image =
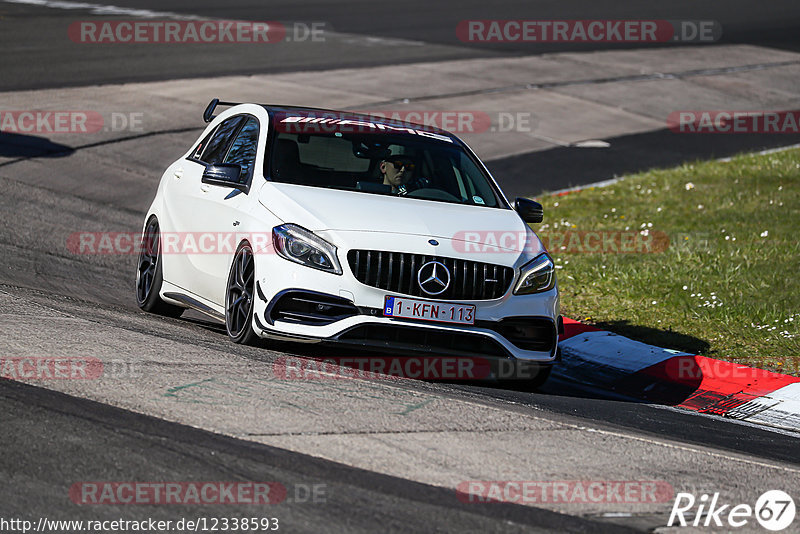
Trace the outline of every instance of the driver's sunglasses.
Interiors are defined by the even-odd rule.
[[[406,160],[387,160],[392,163],[397,171],[401,170],[402,167],[409,171],[413,171],[415,167],[414,163],[410,161]]]

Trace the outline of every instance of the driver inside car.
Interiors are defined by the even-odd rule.
[[[382,160],[379,167],[383,178],[383,184],[391,187],[391,192],[400,196],[404,196],[410,191],[428,186],[428,180],[421,178],[411,181],[414,177],[415,165],[413,161],[409,158],[404,156],[391,156]]]

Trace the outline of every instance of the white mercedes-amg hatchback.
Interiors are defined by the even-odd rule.
[[[203,114],[208,126],[196,142],[165,171],[146,217],[136,279],[136,299],[142,310],[174,316],[191,307],[223,322],[233,342],[248,343],[259,337],[385,349],[398,354],[469,356],[535,363],[539,370],[534,382],[543,383],[557,357],[558,335],[562,328],[554,263],[528,224],[542,222],[541,204],[519,197],[512,207],[480,160],[461,140],[443,130],[370,116],[308,108],[226,103],[214,99]],[[218,105],[231,106],[216,117],[212,116]]]

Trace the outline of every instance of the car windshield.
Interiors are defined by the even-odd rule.
[[[427,130],[421,125],[418,129],[350,120],[333,119],[335,124],[311,123],[307,117],[278,116],[273,120],[276,126],[269,158],[267,173],[272,181],[318,187],[340,189],[372,194],[390,195],[444,202],[498,208],[506,208],[486,174],[469,153],[451,137],[444,134]]]

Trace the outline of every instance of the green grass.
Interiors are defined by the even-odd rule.
[[[800,376],[800,153],[798,149],[767,155],[744,155],[727,162],[697,162],[666,170],[657,170],[631,176],[604,188],[592,188],[562,196],[543,196],[538,199],[545,207],[545,223],[531,226],[552,243],[566,231],[618,230],[664,232],[670,238],[667,249],[657,253],[573,253],[561,250],[550,250],[556,261],[563,314],[651,344]]]

